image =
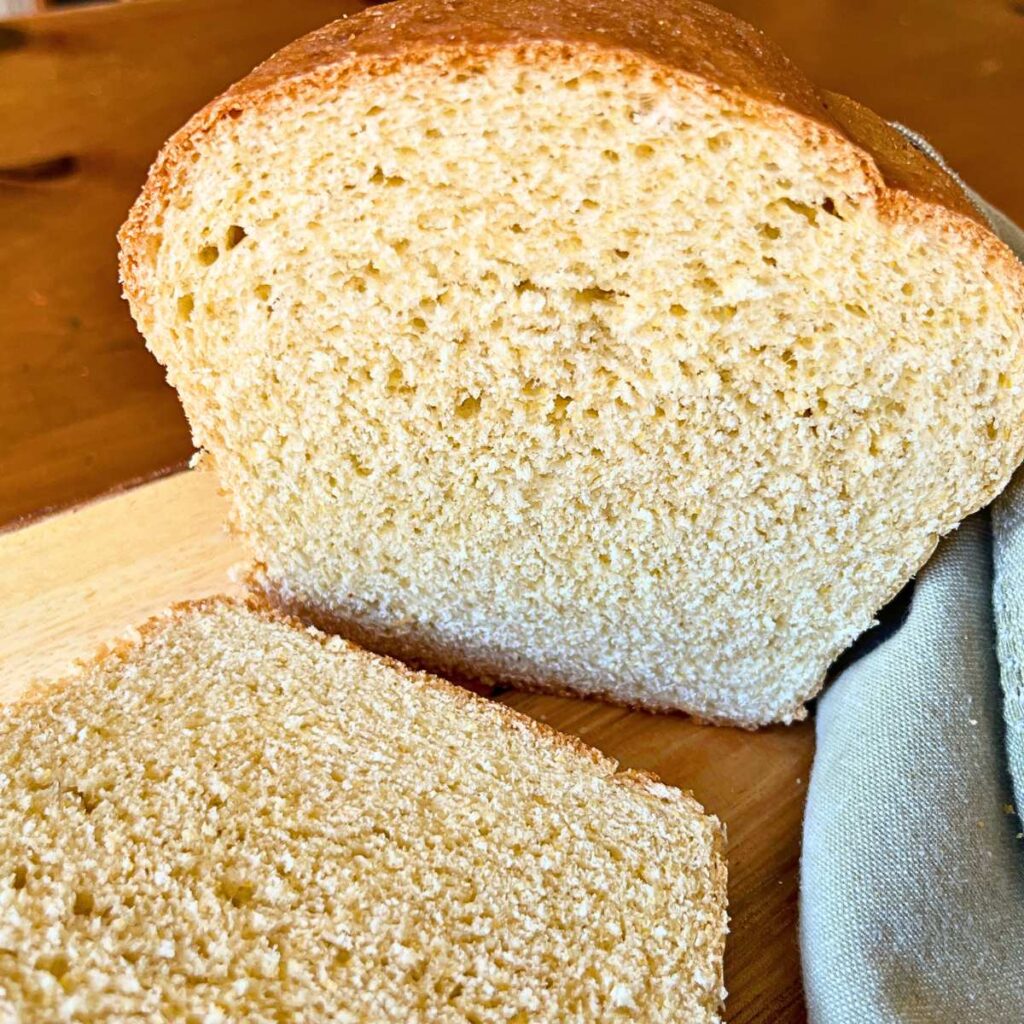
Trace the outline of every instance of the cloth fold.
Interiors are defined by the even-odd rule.
[[[808,792],[801,871],[801,945],[808,1010],[812,1024],[1024,1024],[1024,843],[1016,807],[1024,807],[1024,471],[990,509],[974,515],[944,541],[919,574],[905,618],[843,671],[817,704],[817,749]],[[996,231],[1024,260],[1024,233],[964,186]],[[934,159],[934,151],[906,129],[900,129]]]

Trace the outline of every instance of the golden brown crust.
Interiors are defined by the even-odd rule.
[[[887,184],[933,205],[944,207],[987,227],[984,220],[956,181],[931,159],[914,147],[910,142],[874,112],[853,100],[840,94],[826,92],[824,102],[831,119],[855,145],[870,154]]]
[[[955,180],[880,118],[853,101],[833,93],[821,94],[765,35],[732,15],[694,0],[399,0],[334,22],[288,45],[200,111],[168,141],[152,167],[147,183],[119,234],[121,279],[143,331],[149,326],[144,265],[158,238],[160,213],[191,164],[188,158],[203,135],[223,119],[242,117],[247,109],[264,107],[277,94],[295,92],[302,84],[321,83],[339,86],[354,69],[373,76],[445,51],[453,61],[471,62],[499,49],[518,49],[526,60],[536,47],[625,54],[656,64],[666,75],[690,77],[713,91],[728,92],[764,104],[805,123],[805,133],[824,133],[856,147],[867,176],[878,181],[880,212],[912,222],[938,219],[943,230],[964,233],[986,258],[1008,268],[1016,291],[1024,298],[1024,278],[1010,250],[990,232]]]
[[[414,50],[432,50],[457,45],[469,52],[541,42],[629,51],[664,66],[689,72],[720,88],[740,90],[752,98],[827,121],[824,104],[812,85],[763,33],[727,13],[694,0],[430,0],[402,0],[333,22],[285,47],[230,89],[225,98],[239,99],[354,57],[388,57]]]

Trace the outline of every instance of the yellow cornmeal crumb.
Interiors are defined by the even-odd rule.
[[[537,43],[458,59],[442,48],[413,60],[354,63],[249,101],[237,119],[222,116],[182,146],[169,191],[147,196],[126,240],[132,306],[234,504],[234,517],[278,599],[385,651],[443,669],[540,688],[563,688],[750,725],[796,716],[831,662],[930,553],[939,536],[1004,485],[1024,443],[1023,290],[967,236],[935,217],[895,216],[863,154],[818,124],[624,52]]]
[[[722,950],[725,934],[725,873],[719,824],[686,795],[639,775],[616,772],[614,763],[513,713],[345,644],[222,601],[178,609],[46,697],[0,712],[0,1017],[28,1024],[152,1022],[470,1022],[717,1021],[722,989]]]

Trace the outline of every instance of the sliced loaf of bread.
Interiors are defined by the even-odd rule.
[[[162,152],[122,233],[122,278],[137,322],[180,393],[197,441],[216,468],[271,598],[307,618],[414,663],[533,688],[572,691],[747,725],[797,718],[831,663],[930,554],[939,537],[1004,486],[1024,447],[1024,272],[947,174],[857,103],[819,92],[760,34],[724,13],[686,0],[404,0],[335,23],[285,49],[190,120]]]
[[[503,707],[280,617],[225,600],[182,606],[86,666],[79,676],[0,713],[0,1020],[44,1024],[62,1021],[293,1022],[484,1022],[719,1021],[726,914],[721,830],[693,799],[643,774],[622,771],[595,750]]]

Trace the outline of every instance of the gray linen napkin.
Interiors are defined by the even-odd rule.
[[[801,950],[811,1024],[1024,1024],[1024,844],[1015,807],[1024,807],[1024,470],[1002,496],[944,540],[904,597],[905,620],[889,627],[891,634],[843,670],[817,705],[817,749],[808,792],[801,871]],[[964,187],[995,229],[1024,260],[1024,233]],[[903,130],[919,148],[942,161],[924,141]]]

